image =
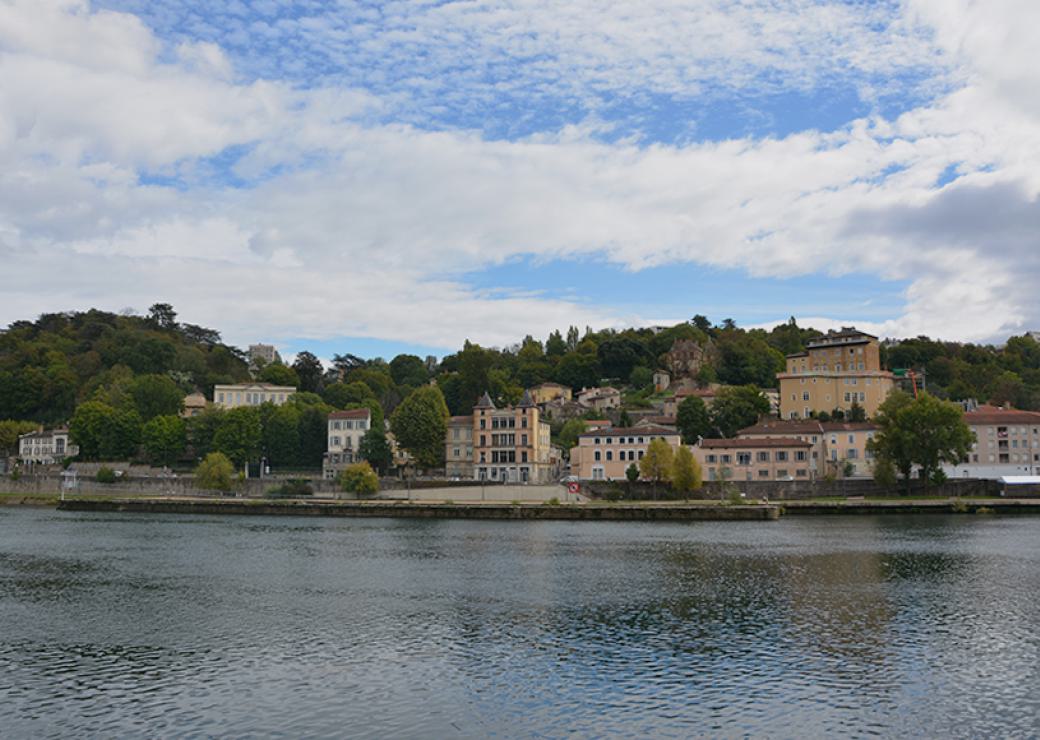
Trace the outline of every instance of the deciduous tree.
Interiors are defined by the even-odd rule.
[[[650,441],[645,455],[639,462],[639,468],[642,478],[652,481],[653,487],[653,494],[656,499],[657,484],[670,480],[673,470],[673,449],[663,438],[657,438]]]
[[[432,468],[443,464],[444,446],[447,430],[448,409],[440,389],[435,386],[424,386],[414,391],[397,407],[391,418],[391,427],[395,438],[400,446],[412,454],[422,468]]]
[[[175,462],[185,450],[187,440],[185,423],[179,416],[166,415],[154,417],[144,424],[142,431],[142,445],[145,452],[152,461],[168,466]]]
[[[710,437],[713,427],[710,414],[703,400],[696,396],[689,396],[680,403],[677,409],[676,424],[684,444],[695,444],[699,438]]]
[[[681,494],[686,499],[690,492],[702,488],[702,474],[701,467],[689,448],[685,445],[680,445],[674,455],[671,479],[673,489],[677,494]]]

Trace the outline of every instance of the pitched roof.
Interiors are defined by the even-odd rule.
[[[804,434],[822,434],[824,430],[821,422],[814,420],[774,420],[761,421],[754,425],[739,430],[737,434],[742,436],[749,435]]]
[[[478,402],[473,408],[479,408],[494,409],[496,408],[488,392],[485,391]]]
[[[535,406],[535,404],[530,394],[529,390],[525,389],[522,397],[518,405],[518,408],[529,408]]]
[[[871,422],[852,422],[833,421],[829,422],[821,422],[824,432],[847,431],[845,432],[866,431],[872,431],[878,429],[877,425]]]
[[[678,432],[674,429],[669,429],[658,426],[648,426],[646,427],[612,428],[592,430],[582,433],[579,437],[598,436],[616,436],[620,437],[627,436],[646,436],[651,435],[674,436],[678,436]]]
[[[363,409],[352,409],[341,411],[335,411],[330,413],[328,417],[330,419],[352,419],[369,418],[371,414],[370,409],[365,408]]]
[[[811,442],[788,437],[776,437],[772,438],[762,438],[750,439],[746,438],[730,439],[702,439],[698,446],[705,449],[750,448],[761,448],[766,447],[771,448],[794,447],[813,447]]]
[[[977,409],[964,413],[964,419],[967,424],[972,425],[1026,424],[1040,424],[1040,412],[1034,412],[1015,409],[1006,409],[990,405],[979,405]]]

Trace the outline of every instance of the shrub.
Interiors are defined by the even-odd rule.
[[[227,456],[219,452],[212,452],[200,463],[195,472],[195,483],[199,488],[210,490],[229,491],[231,487],[235,470],[233,465]]]
[[[105,484],[112,484],[117,481],[117,477],[116,473],[113,469],[106,466],[101,466],[96,474],[96,478],[97,482]]]
[[[341,472],[339,480],[343,491],[359,495],[368,495],[376,493],[379,489],[379,478],[369,463],[363,461],[349,466]]]
[[[559,506],[560,504],[560,500],[556,497],[551,497],[546,503],[550,506]]]
[[[968,505],[962,500],[957,499],[953,502],[951,506],[951,510],[955,513],[967,513],[969,509]]]

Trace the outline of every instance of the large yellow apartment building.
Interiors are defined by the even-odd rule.
[[[786,356],[786,372],[778,374],[781,417],[785,419],[808,418],[812,413],[831,412],[837,409],[847,412],[855,402],[864,408],[868,416],[873,416],[894,386],[894,376],[881,368],[879,343],[876,337],[846,326],[840,331],[833,331],[807,344],[807,351]]]

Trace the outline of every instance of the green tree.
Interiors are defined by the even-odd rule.
[[[639,462],[639,468],[642,478],[652,481],[652,490],[656,500],[658,484],[670,480],[673,468],[673,449],[663,438],[657,438],[650,441],[645,455]]]
[[[239,407],[227,411],[213,437],[213,449],[222,453],[238,467],[257,457],[261,449],[262,437],[262,427],[258,410],[254,407]]]
[[[548,357],[555,358],[563,357],[567,350],[567,345],[559,330],[554,330],[549,336],[545,346],[545,353]]]
[[[226,412],[220,407],[209,405],[199,414],[186,420],[188,440],[193,456],[200,459],[205,457],[213,449],[213,439],[222,422]]]
[[[111,421],[114,411],[112,407],[98,401],[87,401],[77,407],[69,425],[71,440],[80,448],[79,456],[86,460],[99,460],[101,455],[102,437],[104,429]]]
[[[645,388],[653,383],[653,372],[650,368],[643,366],[636,366],[632,371],[629,377],[629,382],[632,387],[636,389],[641,389]]]
[[[0,457],[7,457],[16,454],[20,436],[36,430],[38,425],[34,422],[29,421],[7,420],[0,420]]]
[[[379,479],[369,462],[363,461],[350,465],[341,472],[339,480],[343,491],[361,496],[375,494],[379,489]]]
[[[733,437],[742,428],[755,424],[761,416],[770,414],[770,402],[754,385],[724,387],[719,390],[713,403],[711,414],[713,426],[722,437]]]
[[[391,418],[391,429],[398,444],[410,453],[422,468],[432,468],[443,464],[444,444],[447,432],[448,409],[440,389],[435,386],[424,386],[414,391],[397,407]]]
[[[564,356],[557,367],[555,375],[555,380],[576,390],[587,387],[593,387],[598,384],[600,376],[598,358],[593,354],[574,352]]]
[[[702,488],[702,474],[701,467],[688,446],[680,445],[674,455],[671,479],[673,490],[678,494],[682,494],[683,498],[687,498],[690,492]]]
[[[856,401],[854,401],[851,406],[847,415],[848,422],[865,422],[867,418],[865,409]]]
[[[639,479],[640,473],[638,466],[634,462],[629,464],[625,472],[626,478],[629,484],[634,484]]]
[[[136,456],[141,440],[142,420],[136,409],[116,409],[111,412],[100,435],[100,459],[107,460],[127,460]]]
[[[900,472],[909,493],[912,473],[915,466],[920,470],[920,478],[928,484],[932,481],[943,464],[957,464],[967,459],[975,437],[963,418],[963,410],[954,403],[942,401],[927,393],[922,393],[915,400],[898,391],[893,391],[881,406],[875,420],[880,429],[868,445],[875,456],[891,463]]]
[[[349,404],[362,403],[368,400],[377,400],[375,393],[365,383],[358,382],[346,383],[334,383],[327,386],[322,393],[322,398],[333,407],[340,409],[346,409]]]
[[[425,384],[430,378],[424,361],[417,356],[409,354],[402,354],[393,358],[390,363],[389,368],[392,379],[398,385],[417,387]]]
[[[312,353],[305,351],[297,354],[291,367],[296,373],[299,382],[298,389],[305,392],[320,393],[323,387],[324,375],[324,369],[319,359]]]
[[[150,374],[134,378],[129,385],[129,394],[138,413],[144,422],[158,416],[176,415],[182,412],[184,393],[170,377],[162,375]]]
[[[569,454],[572,448],[578,445],[578,437],[587,430],[587,424],[581,419],[569,419],[562,427],[558,436],[558,444]]]
[[[273,362],[263,367],[259,373],[258,378],[259,381],[282,386],[287,386],[299,389],[300,383],[300,379],[294,369],[279,362]]]
[[[301,412],[295,405],[285,404],[274,408],[267,417],[263,425],[263,451],[270,464],[285,467],[291,467],[299,464],[300,450],[300,424]]]
[[[144,424],[142,431],[142,445],[147,456],[154,462],[168,466],[172,464],[183,454],[187,442],[186,427],[184,421],[178,416],[165,415],[154,417]]]
[[[209,490],[230,491],[235,471],[234,465],[228,457],[219,452],[213,452],[208,454],[195,470],[195,485],[199,488]]]
[[[393,453],[382,424],[374,425],[363,435],[359,445],[359,454],[361,458],[369,463],[381,474],[386,474],[393,462]]]
[[[711,435],[713,428],[711,416],[707,407],[702,399],[696,396],[688,396],[678,405],[676,419],[676,423],[684,444],[694,444],[701,438],[706,438]]]

